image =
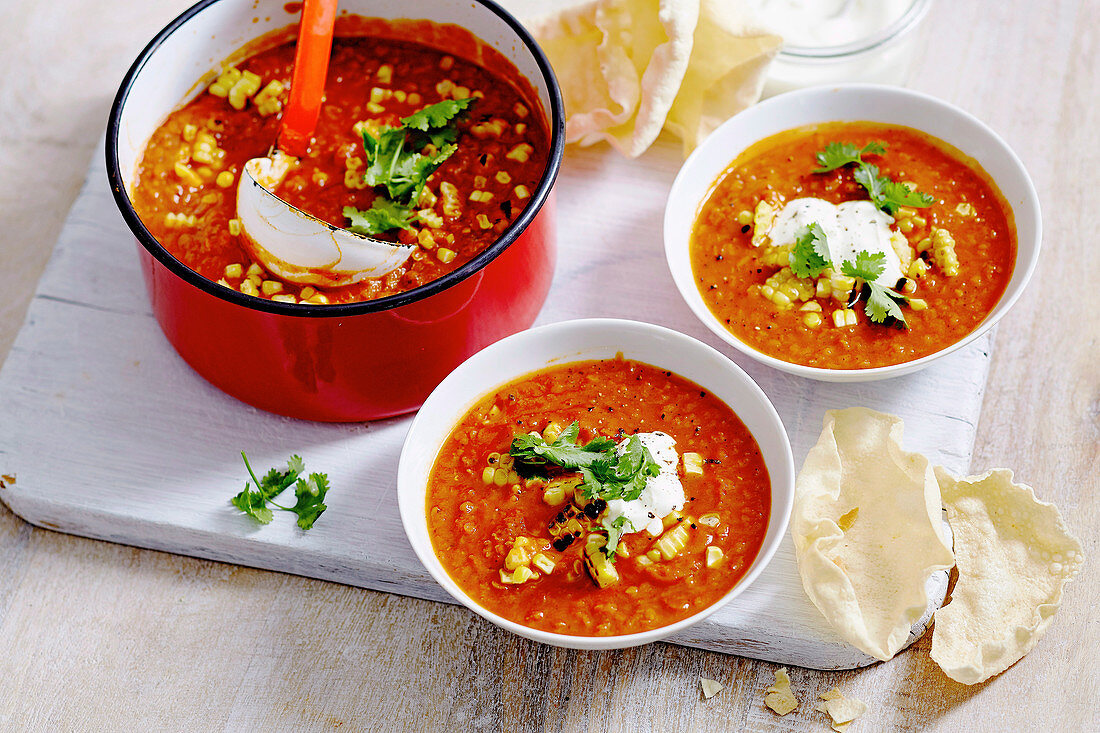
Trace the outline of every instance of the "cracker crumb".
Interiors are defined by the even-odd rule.
[[[0,477],[0,488],[7,488],[8,485],[14,485],[16,482],[16,478],[14,474],[2,474]]]
[[[832,729],[838,733],[844,733],[854,720],[868,710],[867,705],[857,699],[845,697],[835,686],[829,691],[820,695],[822,702],[815,704],[815,710],[828,714],[832,720]]]
[[[798,702],[790,688],[790,679],[787,669],[783,667],[775,671],[775,683],[766,690],[764,701],[765,705],[779,715],[783,716],[793,711],[797,707]]]
[[[722,684],[714,680],[700,677],[700,681],[704,698],[710,699],[724,688]]]

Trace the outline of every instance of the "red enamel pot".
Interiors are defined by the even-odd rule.
[[[431,23],[421,23],[415,39],[470,59],[484,47],[504,56],[528,84],[535,112],[544,115],[552,140],[547,167],[526,208],[492,245],[458,270],[414,290],[373,301],[325,306],[276,302],[250,297],[205,279],[174,258],[151,235],[134,210],[129,192],[147,140],[171,111],[204,89],[194,83],[251,40],[296,23],[296,6],[278,0],[205,0],[186,11],[158,34],[142,52],[125,77],[112,107],[107,134],[106,163],[116,203],[137,240],[142,270],[155,317],[169,342],[195,371],[226,393],[261,409],[298,418],[323,421],[363,421],[416,411],[432,390],[453,368],[487,345],[531,325],[547,296],[554,268],[556,250],[552,187],[560,167],[564,144],[564,120],[560,91],[548,61],[526,30],[491,0],[421,0],[414,11]],[[404,0],[343,0],[340,13],[386,19],[403,19],[410,9]],[[453,23],[479,39],[474,45],[445,30]]]

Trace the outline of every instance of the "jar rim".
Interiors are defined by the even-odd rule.
[[[830,46],[805,46],[784,44],[777,55],[781,59],[795,61],[822,61],[837,60],[861,54],[892,42],[908,34],[918,26],[930,8],[932,0],[913,0],[912,4],[898,19],[878,31],[860,39],[845,44]]]

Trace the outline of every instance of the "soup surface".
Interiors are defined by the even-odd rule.
[[[254,296],[290,302],[335,303],[373,299],[410,290],[455,270],[489,246],[525,207],[541,179],[548,158],[549,136],[540,112],[507,78],[466,60],[414,42],[368,37],[339,37],[334,42],[321,114],[309,152],[290,172],[275,193],[293,205],[336,226],[348,227],[344,206],[367,211],[386,187],[366,185],[363,173],[368,164],[362,133],[401,125],[401,119],[442,100],[474,98],[468,109],[456,118],[455,152],[433,173],[412,209],[412,225],[375,236],[417,245],[409,261],[386,276],[339,287],[304,286],[278,280],[253,261],[242,240],[236,218],[236,187],[245,160],[265,156],[277,137],[282,107],[288,97],[296,45],[289,42],[252,55],[167,119],[153,135],[141,160],[132,194],[135,209],[149,230],[171,254],[204,277]]]
[[[697,287],[710,310],[734,336],[763,353],[791,363],[834,369],[863,369],[907,362],[940,351],[973,331],[1000,300],[1011,277],[1016,255],[1015,229],[1011,209],[978,163],[933,137],[909,128],[861,122],[838,122],[787,131],[761,141],[740,155],[717,181],[695,220],[689,252]],[[853,230],[875,220],[876,231],[863,232],[882,247],[897,262],[897,282],[882,283],[874,303],[895,302],[901,318],[885,317],[872,306],[866,278],[848,276],[837,256],[822,269],[798,272],[792,259],[796,236],[807,231],[792,227],[830,218],[838,205],[862,200],[865,219],[850,226]],[[878,179],[905,184],[918,202],[878,206],[855,173],[871,164]],[[878,143],[881,152],[864,152],[858,161],[822,173],[819,155],[831,145],[847,144],[864,151]],[[849,224],[837,216],[829,238],[848,236]],[[853,259],[865,240],[853,238]]]
[[[718,601],[742,578],[758,553],[768,526],[771,493],[769,476],[756,441],[728,406],[693,382],[647,364],[619,359],[570,363],[545,369],[508,384],[479,401],[454,429],[437,456],[427,489],[428,525],[435,552],[454,581],[484,608],[527,627],[565,634],[587,636],[628,634],[665,626],[692,615]],[[538,436],[550,442],[575,422],[579,428],[578,445],[603,437],[624,448],[632,435],[661,432],[676,442],[669,473],[683,488],[681,509],[645,518],[653,527],[623,534],[609,558],[608,515],[615,501],[601,504],[585,497],[587,479],[571,469],[552,470],[547,478],[522,478],[524,459],[509,454],[516,436]]]

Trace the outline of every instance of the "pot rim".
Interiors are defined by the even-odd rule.
[[[548,199],[559,172],[564,154],[565,120],[560,86],[547,58],[532,36],[513,16],[492,0],[471,0],[502,19],[531,54],[541,73],[546,86],[550,103],[550,148],[546,167],[529,203],[520,214],[493,243],[461,267],[437,279],[413,289],[378,299],[349,303],[321,305],[284,303],[249,296],[222,286],[200,275],[169,253],[149,231],[137,214],[124,184],[119,165],[118,143],[122,113],[134,83],[155,51],[172,35],[209,6],[223,0],[200,0],[169,23],[146,45],[128,70],[113,101],[108,120],[105,151],[107,175],[116,205],[136,239],[158,262],[184,281],[217,298],[252,310],[274,314],[304,317],[344,317],[387,311],[423,300],[446,290],[482,270],[519,238],[540,211]]]

